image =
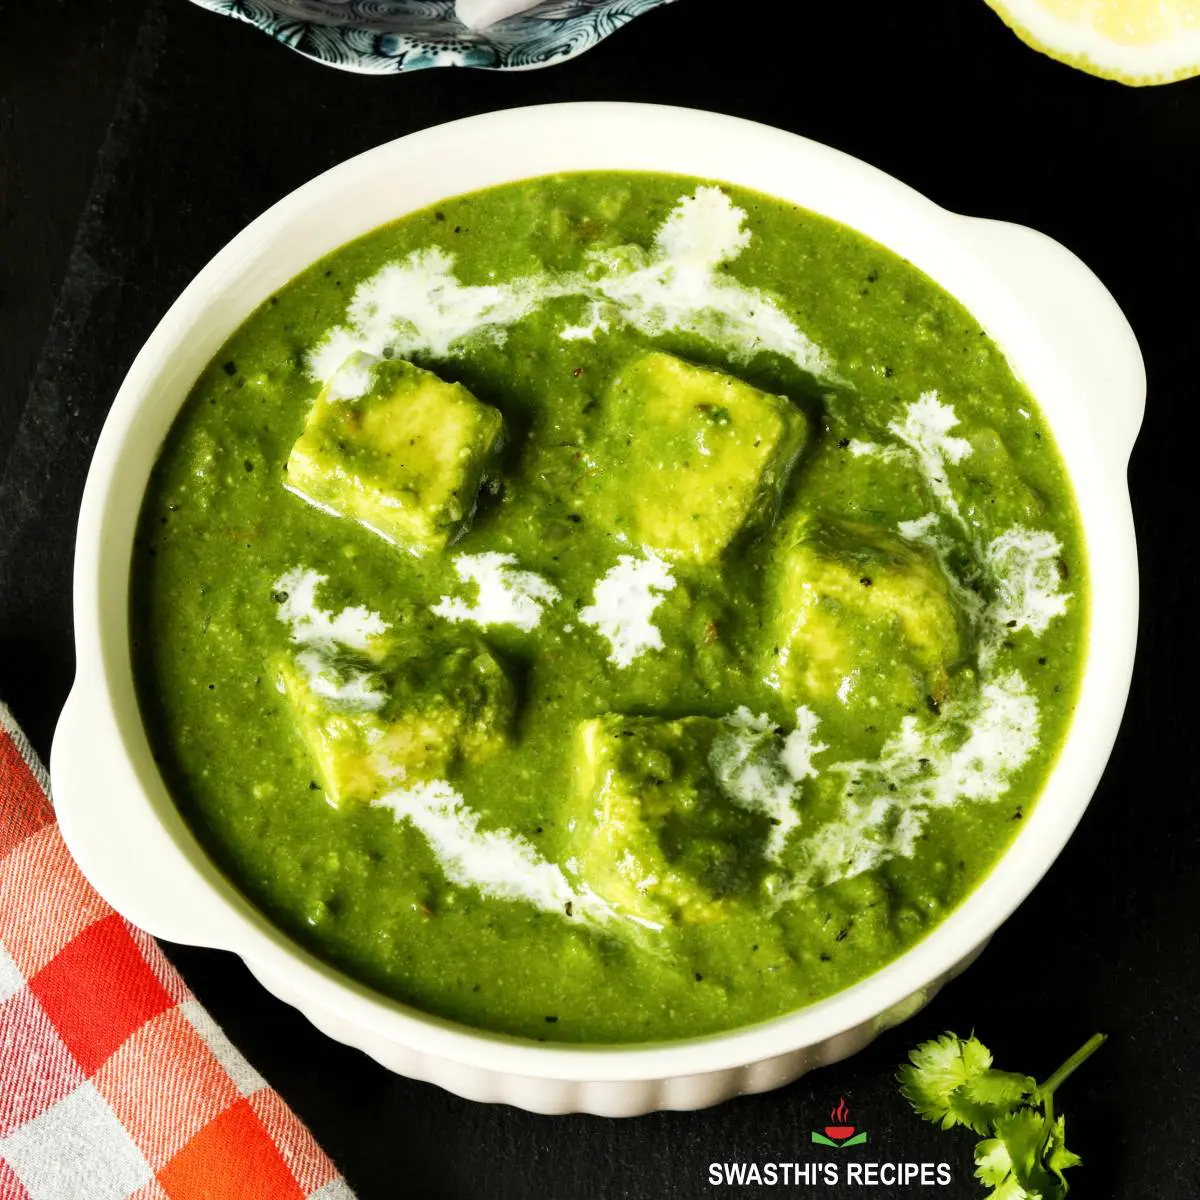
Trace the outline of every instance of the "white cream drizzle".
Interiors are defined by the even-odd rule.
[[[609,661],[620,667],[627,667],[648,650],[662,650],[664,644],[661,632],[651,619],[667,592],[675,588],[676,582],[667,563],[652,552],[646,551],[643,557],[622,554],[617,562],[594,586],[593,604],[579,611],[579,620],[597,631],[610,645]]]
[[[325,575],[298,565],[282,575],[274,584],[275,594],[287,597],[278,603],[277,618],[288,626],[292,643],[299,647],[294,657],[295,664],[303,672],[312,692],[339,708],[349,711],[377,711],[388,699],[382,680],[373,672],[338,660],[338,653],[348,650],[368,653],[389,627],[379,615],[362,606],[349,607],[336,612],[323,609],[315,602],[316,590],[328,579]]]
[[[781,756],[784,766],[795,781],[801,782],[809,778],[815,778],[818,772],[812,761],[815,756],[829,748],[826,744],[817,741],[816,736],[820,718],[810,709],[803,705],[796,708],[794,729],[785,737]]]
[[[765,814],[772,822],[764,853],[768,860],[778,863],[787,841],[801,822],[797,806],[801,782],[818,774],[811,760],[828,747],[815,739],[819,719],[805,706],[797,709],[795,728],[780,745],[775,724],[764,714],[753,714],[744,705],[724,719],[724,728],[713,741],[708,758],[709,766],[718,785],[727,797],[741,807]]]
[[[309,355],[309,372],[320,381],[328,381],[348,357],[357,351],[381,357],[386,348],[405,358],[421,352],[449,358],[453,345],[472,334],[488,330],[499,341],[505,328],[530,313],[543,297],[535,281],[519,279],[503,284],[464,285],[453,275],[454,256],[441,249],[416,250],[401,262],[390,263],[355,288],[343,324],[333,328]]]
[[[963,438],[952,436],[948,431],[959,423],[953,407],[940,401],[936,391],[927,391],[907,407],[904,418],[889,425],[889,430],[912,451],[928,487],[942,508],[962,525],[962,517],[947,476],[947,464],[957,464],[973,452],[970,442]]]
[[[574,889],[558,865],[546,859],[525,837],[509,830],[480,830],[480,814],[466,805],[462,796],[446,781],[435,779],[396,789],[373,801],[372,806],[388,809],[397,821],[407,820],[424,835],[449,881],[462,887],[474,887],[486,896],[527,902],[544,911],[555,912],[571,920],[605,920],[613,915],[609,906],[587,888]]]
[[[363,352],[357,352],[350,355],[344,362],[340,364],[327,383],[325,394],[326,400],[335,401],[357,398],[369,392],[372,385],[374,369],[380,360],[376,356]]]
[[[974,574],[965,582],[950,564],[950,556],[954,548],[953,540],[943,531],[943,516],[935,511],[917,519],[898,523],[897,530],[902,536],[927,548],[935,555],[954,596],[972,628],[979,634],[989,623],[985,619],[986,607],[984,599],[969,583],[976,579]]]
[[[886,462],[910,457],[910,451],[904,447],[888,446],[858,439],[851,439],[846,448],[853,457],[874,457]]]
[[[312,692],[338,707],[357,712],[378,711],[387,701],[386,687],[378,673],[336,662],[326,653],[306,648],[295,655],[295,663],[304,673]]]
[[[291,640],[298,645],[333,649],[339,646],[364,652],[370,649],[374,641],[388,630],[389,626],[380,615],[362,606],[347,607],[336,613],[320,608],[315,599],[317,588],[328,580],[326,575],[298,565],[275,580],[274,593],[287,596],[278,603],[277,618],[289,626]]]
[[[839,762],[825,769],[844,778],[837,818],[816,828],[803,842],[803,867],[788,888],[788,895],[858,875],[893,857],[911,857],[932,812],[963,802],[977,803],[995,800],[1007,790],[1014,775],[1027,763],[1038,743],[1038,705],[1019,673],[1013,672],[983,684],[977,697],[943,713],[941,720],[922,728],[914,716],[905,717],[898,732],[886,742],[877,760]]]
[[[564,341],[579,340],[593,341],[598,333],[608,332],[610,325],[609,321],[604,317],[605,306],[597,301],[591,301],[590,306],[590,313],[587,320],[575,325],[565,325],[558,336]]]
[[[327,383],[354,352],[380,357],[386,349],[405,358],[420,352],[448,358],[465,339],[482,335],[502,342],[508,328],[551,299],[577,296],[591,303],[590,317],[582,324],[565,325],[559,335],[565,339],[590,338],[620,323],[653,337],[669,330],[692,333],[722,347],[735,360],[746,361],[762,350],[778,352],[812,375],[833,377],[833,365],[827,355],[803,333],[770,294],[739,282],[718,269],[745,249],[751,235],[743,226],[746,215],[718,188],[703,185],[680,200],[659,229],[650,250],[632,245],[591,253],[583,270],[555,275],[536,273],[493,284],[467,285],[456,279],[453,255],[441,249],[417,250],[401,261],[389,264],[356,287],[342,324],[331,329],[309,355],[308,366],[313,377]],[[356,382],[351,377],[338,384],[339,394],[351,395]]]
[[[947,478],[947,464],[957,464],[973,453],[970,442],[949,432],[960,422],[952,406],[939,400],[935,391],[928,391],[909,406],[903,419],[888,426],[906,449],[853,441],[848,448],[855,454],[873,454],[883,458],[910,452],[940,510],[898,525],[899,533],[934,550],[959,601],[979,636],[981,667],[989,666],[1004,639],[1014,631],[1029,629],[1036,637],[1044,633],[1053,619],[1065,614],[1071,593],[1064,591],[1060,563],[1062,545],[1052,532],[1014,524],[985,544],[962,515]],[[980,571],[974,579],[963,580],[947,565],[953,542],[940,528],[944,517],[953,521],[966,537]],[[992,598],[987,605],[969,584],[981,578],[991,586]]]
[[[460,598],[443,597],[431,607],[433,612],[452,622],[471,622],[483,627],[495,625],[511,625],[528,632],[540,623],[545,608],[560,600],[560,592],[544,577],[534,572],[518,569],[513,553],[486,552],[473,555],[458,555],[454,560],[455,571],[461,580],[476,585],[477,594],[472,604]]]
[[[1062,575],[1060,570],[1061,544],[1049,531],[1029,529],[1018,525],[1010,528],[993,539],[984,549],[983,558],[986,567],[995,582],[996,595],[990,608],[995,626],[1013,630],[1028,629],[1037,636],[1043,634],[1053,619],[1065,613],[1069,595],[1062,592]]]

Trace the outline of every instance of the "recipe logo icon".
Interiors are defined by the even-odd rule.
[[[840,1149],[867,1143],[869,1134],[865,1131],[856,1131],[856,1126],[849,1123],[849,1109],[843,1096],[839,1098],[839,1102],[830,1112],[831,1124],[825,1126],[823,1132],[811,1131],[811,1143]]]
[[[868,1153],[843,1156],[822,1155],[803,1161],[746,1161],[715,1161],[708,1164],[709,1186],[750,1187],[897,1188],[912,1189],[939,1188],[949,1186],[954,1180],[952,1165],[946,1162],[917,1162],[874,1158]],[[830,1123],[810,1133],[810,1143],[839,1150],[867,1144],[869,1134],[850,1123],[850,1109],[842,1096],[829,1114]]]

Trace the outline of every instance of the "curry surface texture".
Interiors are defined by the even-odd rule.
[[[759,1022],[829,995],[886,964],[941,922],[995,864],[1036,799],[1070,720],[1083,659],[1087,571],[1072,494],[1046,424],[994,344],[957,302],[893,253],[826,219],[745,190],[665,175],[575,174],[497,187],[409,215],[330,254],[269,299],[239,328],[199,379],[166,440],[144,501],[132,572],[131,636],[144,719],[169,790],[200,840],[237,886],[297,942],[364,982],[428,1012],[498,1032],[576,1044],[667,1040]],[[468,389],[441,389],[480,456],[504,430],[464,488],[482,482],[469,528],[470,495],[411,552],[338,510],[348,443],[314,419],[339,421],[376,376],[417,389],[430,380],[405,361]],[[418,693],[453,725],[461,696],[482,724],[408,771],[369,757]],[[361,740],[350,771],[329,720]],[[324,508],[297,495],[302,470]]]

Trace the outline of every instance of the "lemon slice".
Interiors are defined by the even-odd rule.
[[[1200,0],[986,0],[1025,43],[1055,59],[1099,76],[1135,86],[1165,83],[1200,74]]]

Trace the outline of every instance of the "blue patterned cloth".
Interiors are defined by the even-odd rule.
[[[193,0],[205,8],[254,25],[304,56],[339,68],[362,73],[388,74],[439,66],[463,66],[493,69],[527,69],[558,63],[583,52],[637,16],[670,0],[543,0],[532,9],[483,30],[469,30],[455,18],[455,0]]]

